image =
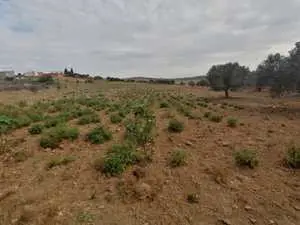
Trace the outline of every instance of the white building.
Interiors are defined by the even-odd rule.
[[[38,76],[38,73],[35,71],[27,71],[29,72],[25,72],[23,75],[26,77],[31,77]]]

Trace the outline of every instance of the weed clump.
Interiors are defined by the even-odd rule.
[[[212,115],[209,117],[210,121],[218,123],[222,121],[223,117],[222,119],[222,116],[218,115]]]
[[[112,139],[112,135],[110,131],[107,130],[101,126],[96,128],[95,128],[88,133],[85,139],[93,144],[103,144],[103,143]]]
[[[168,108],[169,106],[167,102],[161,102],[160,104],[160,108]]]
[[[53,168],[54,167],[60,166],[62,165],[66,165],[76,160],[77,159],[73,156],[68,156],[66,157],[54,158],[47,163],[46,168],[47,170],[48,168],[48,170]]]
[[[138,162],[137,161],[137,155],[135,150],[132,146],[126,145],[114,145],[112,148],[106,155],[103,159],[98,159],[94,162],[94,166],[96,170],[100,170],[102,172],[107,175],[114,176],[118,175],[125,171],[125,170],[128,166],[133,165]]]
[[[43,125],[39,124],[36,124],[32,126],[28,129],[28,132],[32,135],[34,135],[41,134],[44,128]]]
[[[99,116],[96,114],[87,114],[89,115],[85,115],[79,118],[78,123],[78,125],[84,125],[93,123],[97,123],[100,122]]]
[[[181,122],[175,119],[173,119],[169,121],[168,130],[170,132],[175,133],[179,133],[183,131],[184,129],[184,124]]]
[[[40,146],[43,148],[49,148],[53,149],[59,147],[59,145],[64,139],[68,140],[72,140],[72,141],[77,139],[79,135],[79,132],[77,128],[71,128],[64,126],[60,126],[54,128],[44,135],[40,140]]]
[[[230,118],[227,120],[227,124],[228,126],[233,128],[237,126],[238,124],[238,120],[234,118]]]
[[[296,146],[293,146],[289,148],[287,153],[286,160],[288,165],[293,168],[300,168],[300,148]]]
[[[110,120],[113,124],[117,124],[121,122],[123,119],[120,114],[115,113],[111,114],[110,119]]]
[[[205,112],[204,115],[205,118],[209,118],[211,116],[211,112]]]
[[[258,165],[258,160],[256,154],[256,152],[252,150],[246,149],[240,151],[235,153],[234,155],[235,161],[238,166],[248,167],[252,169]]]
[[[169,163],[170,166],[174,168],[174,167],[178,167],[182,166],[186,164],[187,155],[185,151],[180,149],[176,149],[178,150],[173,151],[170,158]]]

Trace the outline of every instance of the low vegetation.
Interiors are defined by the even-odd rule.
[[[186,164],[187,155],[185,150],[179,149],[177,149],[173,151],[170,157],[169,161],[169,165],[174,168],[174,167],[178,167],[183,166]]]
[[[248,167],[252,169],[256,167],[258,165],[258,161],[256,153],[256,151],[249,149],[244,149],[240,151],[239,151],[234,154],[235,161],[238,166],[244,167]]]
[[[107,129],[102,126],[98,126],[90,131],[86,136],[86,140],[93,144],[102,144],[112,139],[112,133]]]
[[[300,147],[298,147],[294,145],[293,146],[289,148],[287,154],[286,159],[287,163],[290,167],[299,169],[300,167]]]
[[[229,118],[227,121],[227,125],[230,127],[235,128],[233,127],[237,127],[238,123],[238,120],[235,118]]]
[[[168,127],[168,131],[172,133],[179,133],[183,131],[184,130],[184,126],[183,122],[177,120],[177,119],[173,119],[169,121]]]
[[[76,160],[77,159],[73,156],[67,156],[65,157],[57,157],[52,159],[47,163],[46,168],[47,170],[48,168],[48,170],[58,166],[66,165]]]
[[[28,130],[29,133],[33,135],[41,134],[44,128],[43,125],[39,124],[34,124],[36,125],[31,126]]]

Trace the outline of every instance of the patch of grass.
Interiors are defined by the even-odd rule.
[[[185,150],[179,149],[173,151],[169,160],[169,165],[174,168],[174,167],[178,167],[183,166],[186,164],[187,155]]]
[[[45,135],[41,137],[40,142],[40,146],[43,148],[49,148],[53,149],[58,147],[62,140],[66,139],[68,140],[72,140],[72,141],[77,139],[79,135],[79,132],[77,128],[72,128],[64,126],[60,126],[58,127],[52,128],[52,130],[48,131]]]
[[[15,162],[23,162],[27,160],[28,156],[28,154],[26,152],[22,151],[18,151],[13,154],[13,159],[14,157]]]
[[[161,102],[160,104],[160,108],[168,108],[169,106],[170,105],[166,102]]]
[[[168,131],[174,133],[179,133],[183,131],[184,130],[184,126],[183,122],[179,121],[175,119],[173,119],[169,121],[168,127]]]
[[[100,122],[100,119],[98,115],[96,114],[87,114],[89,115],[85,115],[79,118],[78,123],[80,125],[84,125],[93,123],[97,123]]]
[[[128,166],[133,165],[138,162],[137,161],[137,154],[135,150],[132,146],[126,145],[114,145],[112,148],[106,155],[103,159],[97,159],[94,163],[94,167],[98,170],[100,170],[107,175],[115,176],[120,174],[123,173]]]
[[[251,168],[252,169],[258,165],[258,161],[257,156],[255,151],[249,149],[245,149],[240,151],[239,151],[234,154],[235,161],[238,166],[247,167]]]
[[[28,129],[28,132],[32,135],[34,135],[41,134],[44,128],[43,125],[39,124],[36,124],[32,126]]]
[[[210,121],[218,123],[222,121],[223,117],[220,115],[212,115],[209,117]]]
[[[85,224],[90,224],[94,222],[95,220],[95,215],[92,214],[88,212],[82,212],[78,214],[76,219],[78,223]]]
[[[227,123],[228,126],[234,128],[235,126],[236,128],[238,124],[238,120],[235,118],[228,118]]]
[[[212,113],[210,112],[205,112],[204,115],[205,118],[209,118],[210,117]]]
[[[300,167],[300,148],[294,145],[292,146],[291,146],[288,150],[286,158],[287,163],[290,167],[299,169]]]
[[[53,118],[48,118],[44,123],[44,127],[47,128],[56,127],[56,126],[65,122],[66,122],[64,118],[60,117],[51,117]]]
[[[110,120],[113,124],[117,124],[121,122],[123,119],[120,115],[119,113],[114,113],[110,115]]]
[[[198,195],[194,193],[191,193],[187,195],[187,199],[188,203],[193,204],[199,203],[199,196]]]
[[[27,106],[28,104],[26,100],[22,100],[18,102],[18,106],[21,108],[23,108]]]
[[[112,139],[112,134],[108,129],[107,131],[104,127],[100,126],[100,127],[95,128],[88,133],[85,139],[93,144],[102,144]]]
[[[73,156],[65,156],[67,157],[63,157],[55,158],[51,159],[46,165],[46,169],[48,169],[48,170],[58,166],[66,165],[76,160],[77,159]]]

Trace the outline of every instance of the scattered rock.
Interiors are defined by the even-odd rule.
[[[225,219],[219,219],[218,221],[225,225],[232,225],[232,224],[229,220]]]
[[[104,209],[106,207],[104,205],[100,205],[98,208],[100,209]]]
[[[269,220],[269,224],[271,225],[276,224],[274,220]]]
[[[146,172],[144,168],[138,167],[137,167],[133,170],[132,174],[138,179],[144,178],[146,176]]]
[[[300,211],[300,206],[293,206],[296,211]]]
[[[257,220],[252,218],[249,218],[249,220],[252,224],[256,224]]]
[[[222,142],[222,146],[225,147],[227,147],[231,144],[227,142],[226,142]]]
[[[246,211],[248,211],[252,210],[252,207],[248,205],[247,205],[244,207]]]
[[[138,184],[135,189],[135,193],[137,198],[141,200],[146,198],[151,197],[151,193],[152,189],[151,186],[145,183],[140,183],[142,184]]]
[[[193,143],[189,141],[187,141],[184,143],[188,146],[193,146]]]

